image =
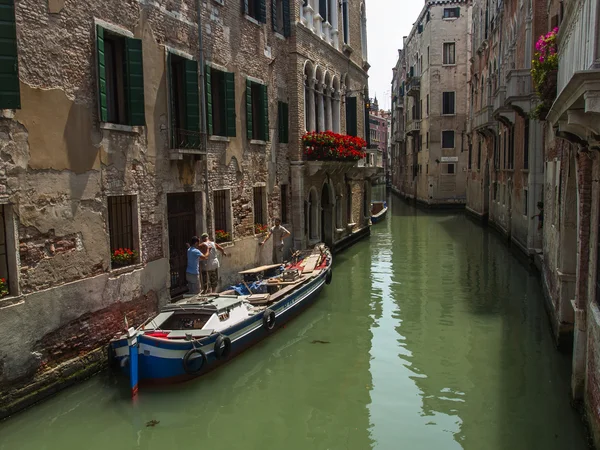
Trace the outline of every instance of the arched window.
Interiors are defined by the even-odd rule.
[[[304,73],[305,84],[304,91],[304,103],[305,127],[307,131],[315,131],[315,108],[314,87],[314,71],[312,63],[308,60],[305,64]]]

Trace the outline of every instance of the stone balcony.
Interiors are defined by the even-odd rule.
[[[597,44],[600,33],[600,7],[597,0],[574,0],[565,4],[565,13],[558,36],[559,60],[557,79],[557,97],[547,117],[550,124],[554,126],[558,136],[571,140],[575,137],[578,144],[600,149],[600,63],[600,48]]]
[[[493,118],[503,123],[508,126],[515,123],[515,112],[510,108],[506,106],[506,86],[500,86],[496,91],[493,101]]]
[[[416,133],[420,132],[421,128],[421,119],[418,119],[407,122],[406,127],[406,134],[415,133]]]
[[[474,130],[491,129],[495,129],[495,122],[493,116],[493,105],[489,104],[481,109],[475,113],[473,123],[472,121],[472,126]]]
[[[414,76],[410,78],[409,78],[406,84],[406,91],[407,95],[415,97],[419,96],[420,92],[420,76]]]
[[[511,70],[508,74],[507,78],[506,97],[505,104],[516,110],[519,114],[524,115],[530,113],[535,100],[535,92],[533,88],[531,77],[531,73],[529,69],[522,69],[518,70]]]

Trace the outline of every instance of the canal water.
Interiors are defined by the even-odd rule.
[[[333,279],[316,304],[282,330],[218,370],[198,380],[166,389],[142,390],[136,402],[129,400],[125,381],[106,372],[0,424],[0,450],[87,449],[178,449],[182,448],[231,449],[362,449],[578,450],[586,448],[585,432],[578,416],[569,406],[569,359],[554,349],[538,280],[523,267],[493,233],[488,233],[461,214],[435,213],[415,209],[396,198],[389,198],[390,208],[386,221],[373,226],[371,236],[335,258]]]

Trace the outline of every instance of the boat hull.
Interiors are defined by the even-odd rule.
[[[187,372],[183,362],[187,353],[194,348],[194,343],[184,340],[169,340],[143,335],[138,335],[138,376],[141,384],[167,384],[179,382],[199,377],[218,367],[275,332],[304,310],[314,302],[326,283],[329,268],[302,287],[269,307],[275,314],[276,319],[274,327],[269,330],[263,322],[263,313],[251,316],[242,322],[222,331],[221,334],[231,339],[231,351],[227,356],[220,359],[215,355],[215,342],[219,334],[215,334],[196,341],[195,348],[201,349],[207,358],[199,371],[192,373]],[[129,376],[129,347],[126,339],[121,339],[110,343],[115,356],[115,363],[119,364],[123,373]]]

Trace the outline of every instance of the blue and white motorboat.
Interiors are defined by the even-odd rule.
[[[109,363],[119,367],[129,377],[133,396],[138,392],[138,383],[172,383],[186,380],[200,376],[224,363],[271,334],[313,303],[325,285],[330,283],[332,276],[332,256],[330,250],[322,244],[303,253],[296,252],[290,263],[262,266],[241,272],[244,281],[228,291],[216,294],[191,296],[166,306],[154,317],[137,328],[130,327],[126,333],[111,340],[108,350]]]
[[[384,220],[388,210],[387,201],[376,201],[371,203],[371,222],[374,224]]]

